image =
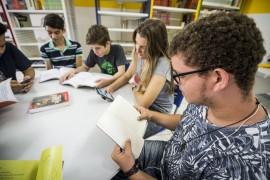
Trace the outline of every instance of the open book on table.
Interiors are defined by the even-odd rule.
[[[145,132],[147,124],[147,120],[138,121],[137,119],[140,114],[131,104],[122,97],[119,94],[97,122],[97,126],[102,130],[114,141],[122,148],[124,149],[125,142],[128,137],[131,141],[132,151],[135,157],[138,158],[142,149],[144,142],[143,136]]]
[[[11,88],[10,82],[11,80],[11,78],[10,78],[6,80],[1,82],[0,85],[0,108],[13,104],[18,102],[18,101],[13,92]]]
[[[46,95],[33,98],[31,102],[30,103],[29,108],[29,112],[32,113],[36,113],[42,111],[53,109],[66,106],[69,105],[69,96],[67,91],[63,92],[61,92],[53,94]]]
[[[98,84],[95,81],[102,78],[107,79],[111,77],[110,75],[102,74],[93,73],[87,72],[79,72],[71,78],[67,80],[65,80],[62,84],[72,85],[73,87],[77,88],[83,86],[93,87],[93,88]]]
[[[83,86],[94,87],[98,84],[95,81],[102,78],[107,79],[112,77],[112,76],[105,74],[96,73],[84,72],[80,72],[76,74],[71,78],[66,80],[61,84],[70,85],[71,85],[76,88]],[[40,77],[40,81],[38,82],[42,82],[54,79],[60,79],[60,77],[73,68],[61,67],[63,68],[57,69],[52,69],[45,71],[41,72]]]
[[[3,180],[34,180],[34,179],[38,180],[51,179],[58,180],[62,180],[62,169],[63,165],[62,156],[62,145],[57,145],[59,146],[54,146],[44,150],[41,155],[40,160],[0,160],[0,179]]]
[[[44,71],[43,70],[40,74],[40,77],[39,82],[42,82],[55,79],[60,79],[61,76],[64,75],[64,74],[74,68],[62,67],[59,69],[51,69]]]

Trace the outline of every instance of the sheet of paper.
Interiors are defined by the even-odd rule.
[[[13,92],[11,88],[11,87],[10,83],[11,79],[12,78],[8,79],[0,83],[0,107],[3,107],[13,103],[18,102],[18,101]]]

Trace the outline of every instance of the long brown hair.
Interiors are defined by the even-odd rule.
[[[169,62],[168,49],[169,47],[167,31],[165,24],[160,20],[151,18],[153,19],[147,19],[137,27],[133,33],[133,40],[135,44],[136,42],[136,35],[139,34],[139,35],[147,40],[147,45],[145,53],[146,58],[148,62],[144,64],[140,78],[141,78],[141,85],[146,89],[149,84],[156,66],[160,57],[165,57],[163,58],[167,59],[170,64],[170,66],[172,66],[170,60]],[[137,47],[134,47],[133,52],[133,58],[137,64],[137,62],[138,58],[136,52],[135,54],[136,49],[135,48]],[[169,92],[173,92],[173,82],[171,79],[171,84],[169,88]]]

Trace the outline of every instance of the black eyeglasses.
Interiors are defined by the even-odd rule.
[[[211,69],[209,68],[205,69],[203,69],[191,71],[182,73],[178,73],[178,75],[174,69],[173,72],[173,77],[177,84],[179,84],[180,80],[180,77],[183,76],[191,74],[203,72],[208,71]]]

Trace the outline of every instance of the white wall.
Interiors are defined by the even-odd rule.
[[[265,62],[266,60],[266,58],[269,54],[270,56],[270,23],[269,18],[270,20],[270,14],[249,14],[248,16],[252,17],[255,21],[257,24],[257,25],[261,31],[265,42],[265,46],[266,50],[267,51],[266,56],[265,56],[263,61]]]
[[[75,7],[75,12],[77,28],[78,35],[78,39],[77,41],[81,44],[83,51],[83,59],[84,61],[87,57],[90,50],[90,48],[86,43],[86,35],[89,27],[92,25],[96,24],[95,8],[85,7]]]

